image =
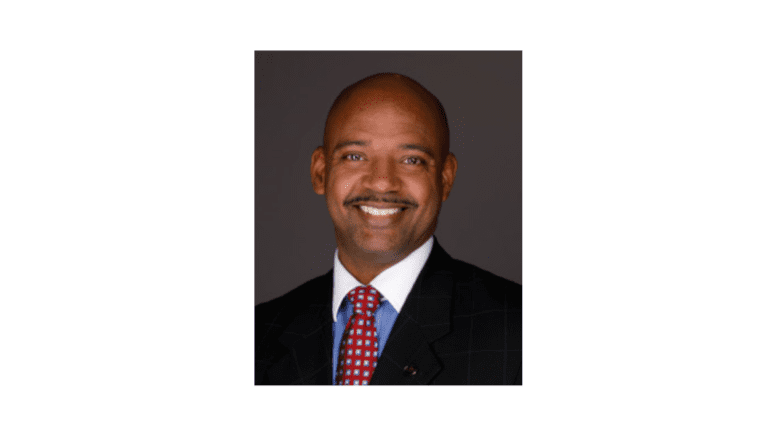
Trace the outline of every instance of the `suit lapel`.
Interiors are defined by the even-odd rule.
[[[322,282],[329,288],[311,290],[311,303],[301,311],[278,338],[278,342],[285,348],[285,352],[279,356],[275,363],[268,371],[268,376],[273,384],[331,385],[332,371],[332,327],[331,306],[332,272],[330,271]]]
[[[451,258],[440,246],[435,238],[433,249],[426,264],[420,273],[393,327],[370,384],[413,385],[429,384],[442,368],[442,364],[434,352],[433,343],[448,333],[450,329],[451,308],[454,285],[452,272],[450,268]]]

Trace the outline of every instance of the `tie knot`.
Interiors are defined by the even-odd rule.
[[[379,306],[381,301],[381,294],[374,288],[370,286],[360,286],[350,291],[347,295],[347,297],[353,306],[354,312],[356,314],[365,314],[368,316],[372,316]]]

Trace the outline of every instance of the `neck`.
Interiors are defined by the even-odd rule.
[[[392,257],[388,260],[382,260],[378,257],[374,255],[372,257],[358,256],[349,256],[346,251],[338,250],[338,257],[340,261],[349,273],[361,283],[365,285],[370,284],[372,280],[382,272],[401,261],[405,257]]]

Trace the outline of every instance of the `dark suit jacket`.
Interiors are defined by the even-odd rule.
[[[432,251],[397,318],[369,384],[417,385],[422,384],[521,384],[522,373],[521,360],[521,286],[464,262],[451,258],[435,240]],[[305,384],[332,385],[332,304],[333,274],[331,270],[324,275],[314,279],[278,298],[255,307],[256,342],[255,383],[272,385]]]

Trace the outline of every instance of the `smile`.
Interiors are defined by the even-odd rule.
[[[398,208],[384,209],[376,208],[364,205],[359,206],[359,208],[366,213],[371,215],[378,216],[384,216],[391,215],[395,214],[404,209],[405,208]]]

